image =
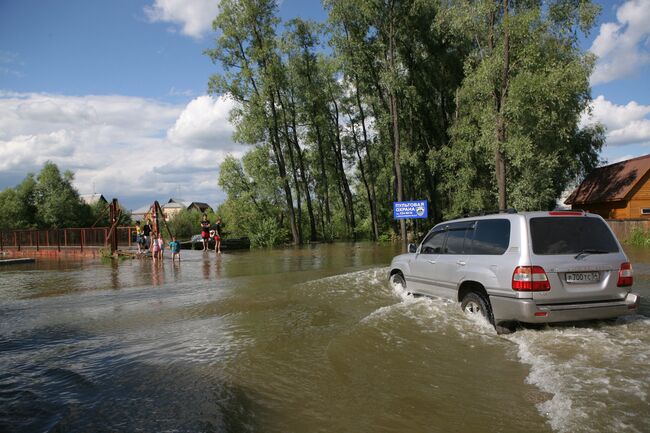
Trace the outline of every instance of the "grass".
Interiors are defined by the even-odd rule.
[[[633,229],[629,236],[625,241],[626,244],[628,244],[639,247],[650,247],[650,229],[644,229],[640,227]]]

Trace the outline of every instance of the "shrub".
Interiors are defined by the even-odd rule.
[[[287,228],[279,227],[274,218],[265,218],[260,221],[256,221],[249,234],[249,237],[252,247],[259,248],[275,246],[286,240],[289,234]]]
[[[181,210],[168,222],[169,228],[178,240],[188,240],[195,234],[200,233],[200,220],[202,216],[201,212],[194,210]],[[210,219],[211,223],[214,223],[214,219]]]
[[[625,243],[635,246],[642,247],[646,247],[650,246],[650,229],[646,230],[640,227],[638,227],[633,229],[629,236],[625,241]]]

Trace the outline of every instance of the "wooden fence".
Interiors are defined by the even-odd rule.
[[[641,229],[646,230],[650,229],[650,220],[644,219],[631,219],[615,220],[609,219],[611,220],[606,220],[609,225],[612,229],[619,241],[623,242],[624,241],[629,238],[632,232],[637,229]]]
[[[66,228],[64,229],[30,230],[20,230],[0,231],[0,251],[18,251],[25,250],[38,251],[45,250],[62,252],[63,251],[77,250],[82,252],[86,249],[100,249],[108,246],[109,228]],[[133,237],[135,232],[135,227],[116,227],[116,234],[118,245],[123,248],[130,247],[134,241]]]

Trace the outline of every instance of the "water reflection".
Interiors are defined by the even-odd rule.
[[[163,260],[152,260],[151,266],[152,270],[152,284],[154,287],[159,286],[164,284],[164,264]]]
[[[174,261],[176,260],[172,261],[172,269],[173,281],[177,283],[181,281],[181,265],[180,261]]]
[[[202,266],[203,278],[206,280],[210,279],[210,260],[208,255],[207,254],[203,254]]]
[[[113,289],[117,289],[121,288],[121,286],[119,276],[119,261],[117,260],[111,260],[111,281],[112,287]]]
[[[216,273],[216,277],[219,278],[221,277],[222,260],[222,256],[221,254],[217,254],[216,257],[216,264],[215,269]]]
[[[650,320],[643,316],[621,321],[522,331],[506,338],[496,336],[492,328],[464,317],[456,304],[395,293],[386,283],[386,266],[400,246],[357,243],[222,254],[183,251],[183,262],[135,260],[107,264],[96,262],[68,262],[0,271],[0,431],[50,431],[317,432],[421,432],[516,431],[536,432],[613,431],[650,431],[650,420],[645,416],[650,386],[647,365],[650,354]],[[628,250],[635,267],[635,289],[645,296],[641,312],[650,316],[650,253]]]

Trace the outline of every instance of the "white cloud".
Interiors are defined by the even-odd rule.
[[[116,95],[110,96],[70,96],[50,94],[0,92],[0,170],[3,174],[0,189],[18,184],[28,172],[38,172],[45,161],[52,160],[63,170],[70,169],[75,172],[75,185],[82,194],[92,192],[93,184],[97,192],[126,201],[128,207],[138,207],[145,204],[134,200],[164,200],[170,196],[181,196],[187,199],[213,203],[223,195],[217,187],[218,166],[228,152],[240,157],[245,149],[231,141],[232,127],[226,119],[232,102],[224,98],[198,97],[186,105],[172,105],[149,99]]]
[[[639,71],[641,67],[650,62],[650,0],[629,0],[619,7],[616,14],[617,22],[602,23],[599,33],[590,49],[598,58],[595,69],[591,77],[591,84],[594,85],[611,81],[633,75]]]
[[[23,62],[19,60],[19,57],[17,53],[9,51],[0,50],[0,75],[14,76],[20,78],[24,76],[22,72],[16,68],[24,66]]]
[[[211,25],[219,10],[219,0],[155,0],[153,5],[144,7],[144,11],[151,22],[169,22],[180,26],[182,33],[194,38],[200,38],[211,29]]]
[[[189,97],[194,95],[194,92],[190,89],[183,90],[177,89],[173,87],[169,90],[168,94],[171,96],[182,96]]]
[[[627,154],[625,155],[619,156],[610,160],[606,161],[606,164],[613,164],[635,158],[636,157],[638,157],[638,155],[635,155]]]
[[[29,135],[20,135],[7,142],[0,141],[0,169],[2,171],[15,169],[19,167],[27,167],[31,168],[35,165],[41,165],[49,159],[60,159],[70,156],[73,152],[73,148],[70,143],[71,141],[70,133],[64,130],[59,130],[47,134]]]
[[[207,149],[218,147],[226,149],[233,149],[231,136],[234,130],[228,119],[230,110],[234,107],[234,101],[224,96],[215,98],[205,95],[196,98],[187,105],[176,121],[174,125],[168,132],[167,136],[172,142],[188,146]]]
[[[605,99],[604,96],[601,95],[592,101],[591,107],[592,113],[590,117],[587,114],[583,115],[582,122],[583,125],[594,122],[599,122],[607,127],[606,143],[610,145],[643,144],[650,144],[650,118],[647,117],[650,113],[650,105],[642,105],[632,101],[625,105],[617,105]]]

